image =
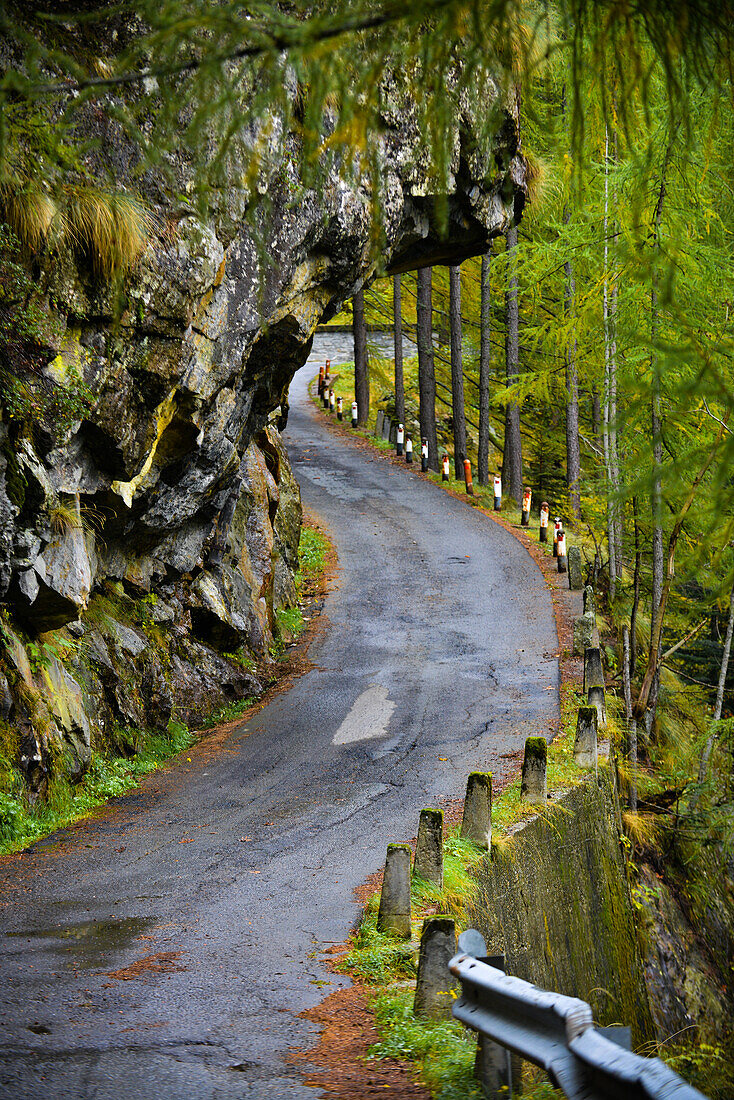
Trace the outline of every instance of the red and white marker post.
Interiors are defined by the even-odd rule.
[[[404,452],[404,442],[405,438],[404,427],[402,423],[399,423],[397,428],[396,437],[396,455],[400,457]]]
[[[336,400],[337,415],[337,419],[342,422],[343,418],[343,399],[340,395]]]
[[[560,517],[556,517],[554,521],[553,550],[553,557],[558,557],[558,538],[559,534],[562,530],[562,521]]]
[[[413,445],[412,440],[410,435],[407,436],[405,443],[405,453],[406,463],[412,463],[413,459]]]
[[[502,506],[502,481],[501,477],[498,473],[494,478],[494,511],[500,511]]]
[[[336,399],[332,388],[330,388],[329,393],[329,410],[332,415],[335,410],[336,403]]]
[[[529,526],[530,515],[532,496],[532,491],[530,487],[526,487],[523,494],[521,521],[521,526],[525,527]]]
[[[323,366],[319,368],[318,385],[317,392],[319,399],[322,399],[323,391],[323,387],[325,371]]]
[[[421,444],[421,468],[422,472],[427,472],[428,468],[428,440],[423,437]]]
[[[351,409],[351,424],[352,428],[356,428],[358,423],[358,406],[356,400],[352,402]]]
[[[548,539],[549,506],[546,501],[541,504],[540,514],[539,543],[547,543]]]
[[[442,482],[448,482],[450,479],[450,463],[448,454],[444,453],[442,460]]]
[[[558,573],[562,574],[567,572],[566,538],[563,528],[558,531],[557,540],[557,565]]]
[[[473,495],[473,488],[471,464],[469,459],[464,459],[463,463],[464,469],[465,490],[468,495]]]

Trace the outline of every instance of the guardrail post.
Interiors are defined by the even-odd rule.
[[[479,1033],[475,1066],[475,1076],[481,1086],[485,1100],[511,1100],[515,1096],[519,1096],[521,1091],[522,1059],[505,1048]],[[497,965],[494,959],[491,964]]]
[[[579,707],[574,748],[574,761],[582,767],[597,767],[597,731],[598,715],[596,706]]]
[[[492,823],[491,819],[492,803],[492,773],[471,772],[468,778],[460,836],[467,839],[484,849],[489,850],[491,846]]]
[[[534,737],[526,739],[521,782],[521,800],[532,805],[545,806],[547,802],[547,743],[544,737]]]
[[[413,875],[427,882],[435,883],[439,888],[443,888],[443,810],[430,808],[421,810],[420,815],[416,849],[413,871]]]
[[[425,919],[422,929],[414,1006],[414,1015],[434,1019],[451,1018],[456,984],[449,970],[449,963],[456,952],[456,937],[454,920],[444,915]]]
[[[568,571],[569,589],[574,590],[580,590],[583,588],[581,551],[578,546],[570,546],[567,553],[568,563]]]
[[[411,937],[411,890],[410,885],[411,863],[410,845],[389,844],[387,849],[384,874],[377,920],[377,930],[407,939]]]

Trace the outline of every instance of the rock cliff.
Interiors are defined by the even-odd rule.
[[[0,600],[4,606],[0,718],[16,736],[11,752],[31,789],[40,791],[54,766],[81,776],[95,747],[124,745],[131,729],[165,727],[171,716],[194,722],[222,696],[258,691],[259,683],[242,665],[267,652],[277,631],[275,609],[293,604],[301,514],[299,496],[277,428],[287,416],[287,385],[308,356],[314,330],[371,278],[380,263],[395,271],[479,253],[520,215],[525,198],[524,169],[511,107],[504,111],[497,139],[481,156],[472,144],[470,111],[457,116],[446,220],[436,218],[424,140],[407,110],[387,110],[379,134],[383,243],[376,251],[370,181],[347,182],[335,167],[317,191],[301,186],[297,134],[286,135],[258,181],[262,210],[236,193],[219,195],[203,219],[150,175],[141,176],[143,196],[156,217],[146,247],[123,283],[105,281],[84,246],[49,246],[23,261],[34,284],[33,299],[47,317],[46,338],[30,350],[19,340],[4,342],[2,364],[5,391],[0,410]],[[136,159],[128,139],[108,117],[92,166],[102,161],[124,191]],[[179,197],[195,187],[194,169],[182,161],[174,165]],[[99,124],[99,101],[80,112],[80,130],[92,133]],[[2,42],[4,64],[18,61],[17,44]]]

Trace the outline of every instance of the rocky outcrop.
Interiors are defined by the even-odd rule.
[[[499,134],[488,148],[476,145],[469,106],[457,112],[444,215],[438,220],[425,141],[400,90],[385,100],[383,126],[373,134],[381,165],[381,252],[376,251],[370,182],[344,180],[335,163],[317,192],[300,184],[298,136],[272,127],[279,139],[264,159],[254,198],[234,187],[219,194],[206,221],[180,201],[196,184],[194,167],[172,157],[173,182],[164,184],[153,172],[139,177],[157,226],[125,286],[102,281],[87,251],[72,243],[34,258],[34,302],[48,317],[43,344],[20,356],[5,349],[2,367],[14,400],[3,400],[0,416],[0,594],[14,638],[21,628],[31,643],[51,630],[77,638],[84,660],[64,656],[27,676],[8,648],[6,663],[16,701],[13,722],[30,722],[42,758],[50,737],[65,745],[72,774],[81,773],[101,728],[164,723],[169,714],[194,715],[215,679],[240,691],[236,666],[221,669],[222,654],[241,649],[261,655],[273,642],[275,608],[293,603],[300,514],[299,496],[274,424],[287,416],[287,385],[309,354],[313,332],[384,264],[393,271],[475,255],[520,216],[526,193],[513,106],[504,111]],[[111,118],[106,118],[103,143],[97,142],[89,169],[109,171],[120,188],[131,182],[138,152]],[[102,625],[93,615],[110,592],[159,616],[155,627],[168,638],[158,653],[128,604],[126,620],[108,612]],[[100,102],[79,110],[78,133],[99,136]],[[23,692],[45,699],[43,720],[23,709]],[[480,109],[501,101],[497,87],[487,86]],[[82,32],[71,23],[64,30],[84,49]],[[12,63],[14,44],[5,41],[1,55]]]

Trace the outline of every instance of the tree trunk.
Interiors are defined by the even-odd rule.
[[[478,452],[478,480],[480,485],[487,485],[489,481],[489,412],[490,380],[489,376],[491,351],[490,344],[491,313],[490,282],[491,243],[489,250],[482,256],[480,290],[480,349],[479,372],[479,429]]]
[[[506,381],[509,386],[518,380],[520,368],[519,361],[519,325],[518,280],[516,269],[516,254],[518,238],[518,231],[516,225],[506,232],[506,247],[508,254],[508,280],[506,294]],[[505,409],[505,432],[502,475],[505,491],[521,505],[523,486],[522,478],[523,474],[522,447],[520,428],[520,410],[516,400],[510,400]]]
[[[364,425],[367,421],[369,414],[369,400],[370,396],[369,381],[369,363],[367,351],[367,334],[364,313],[364,300],[363,293],[360,289],[353,297],[353,326],[355,373],[355,398],[358,408],[358,425]]]
[[[609,597],[612,602],[615,598],[617,581],[622,577],[621,522],[619,512],[620,477],[617,426],[617,366],[615,324],[617,301],[616,281],[609,296],[609,250],[608,246],[610,221],[609,214],[609,132],[605,127],[604,202],[604,270],[603,293],[604,368],[603,445],[607,486],[607,537],[609,557]]]
[[[630,807],[633,811],[637,811],[637,759],[638,755],[637,736],[637,724],[633,714],[631,692],[630,659],[630,634],[628,626],[623,626],[622,630],[623,646],[623,660],[622,664],[623,684],[623,689],[628,740],[628,757],[632,774],[629,783],[629,801]]]
[[[566,370],[565,374],[566,394],[566,479],[571,510],[577,520],[580,516],[581,507],[580,496],[580,451],[579,428],[578,387],[578,344],[575,336],[566,343]],[[571,263],[568,258],[564,263],[564,317],[567,324],[574,315],[575,303],[575,279]],[[564,225],[569,225],[571,218],[570,205],[564,205],[563,218]],[[565,121],[566,111],[566,89],[564,84],[562,95],[562,110]]]
[[[449,299],[450,349],[452,388],[452,415],[454,446],[454,459],[457,481],[463,474],[463,461],[467,456],[462,349],[461,290],[460,266],[451,266],[449,270]]]
[[[435,414],[436,385],[435,378],[433,344],[431,267],[419,268],[417,274],[417,334],[419,369],[419,393],[420,409],[419,413],[421,437],[428,440],[429,468],[438,471],[438,453]]]
[[[674,135],[671,135],[666,150],[661,171],[660,184],[653,222],[653,243],[654,253],[651,286],[651,313],[650,317],[652,394],[651,401],[651,429],[654,473],[651,492],[652,536],[651,646],[654,640],[656,620],[663,596],[664,584],[664,566],[662,512],[662,483],[660,471],[662,466],[661,407],[661,386],[658,355],[656,350],[659,328],[658,302],[660,234],[667,183],[667,174],[671,158]],[[651,727],[658,693],[658,666],[662,643],[662,631],[658,636],[658,652],[654,655],[656,670],[652,685],[650,713],[645,717],[648,733]]]
[[[729,608],[729,614],[720,670],[715,706],[712,720],[714,724],[720,721],[723,708],[723,701],[734,632],[734,585],[730,593]],[[698,781],[701,785],[705,780],[712,751],[715,737],[715,724],[707,739],[702,755],[699,768]],[[697,803],[697,796],[692,804],[693,809]]]
[[[575,336],[566,346],[566,437],[567,483],[572,513],[577,520],[580,516],[580,454],[578,392],[577,342]],[[571,263],[567,260],[564,264],[565,283],[564,288],[564,312],[567,320],[573,315],[575,295],[575,281]],[[563,220],[567,224],[570,219],[570,212],[566,209]]]
[[[398,422],[404,424],[405,418],[405,408],[403,362],[402,316],[401,275],[396,273],[393,277],[394,332],[394,367],[395,389],[395,413]]]

